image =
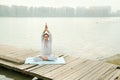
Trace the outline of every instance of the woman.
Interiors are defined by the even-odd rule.
[[[48,27],[46,23],[45,25],[45,28],[41,36],[41,44],[42,50],[41,51],[41,55],[35,58],[34,60],[38,60],[36,61],[41,60],[46,60],[44,61],[49,60],[56,60],[56,56],[55,58],[52,54],[52,36],[49,30],[48,31]]]

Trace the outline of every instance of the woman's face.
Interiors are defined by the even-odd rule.
[[[48,40],[49,36],[48,38],[48,35],[44,35],[44,39],[47,40]]]

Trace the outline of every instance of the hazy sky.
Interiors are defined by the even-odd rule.
[[[49,7],[50,6],[55,7],[68,6],[72,7],[81,6],[89,7],[90,6],[111,6],[112,8],[112,10],[118,10],[119,9],[120,11],[120,0],[0,0],[0,4],[12,6],[10,5],[17,5],[32,6],[48,6]]]

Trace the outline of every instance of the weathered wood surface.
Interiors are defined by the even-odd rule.
[[[58,56],[62,56],[61,55],[65,58],[66,64],[62,65],[33,65],[17,64],[19,63],[23,63],[25,61],[26,57],[32,56],[36,56],[40,54],[40,51],[34,51],[36,50],[17,48],[12,46],[0,45],[0,65],[10,69],[12,69],[19,72],[33,76],[38,76],[36,77],[41,78],[45,80],[120,80],[120,70],[115,68],[119,65],[117,65],[111,64],[100,61],[97,61],[85,59],[79,57],[75,57],[68,55],[57,54]]]

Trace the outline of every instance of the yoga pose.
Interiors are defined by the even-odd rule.
[[[45,25],[45,28],[41,36],[41,46],[42,48],[41,55],[35,58],[35,60],[56,60],[56,56],[55,58],[52,54],[52,36],[49,30],[48,29],[47,22]]]

